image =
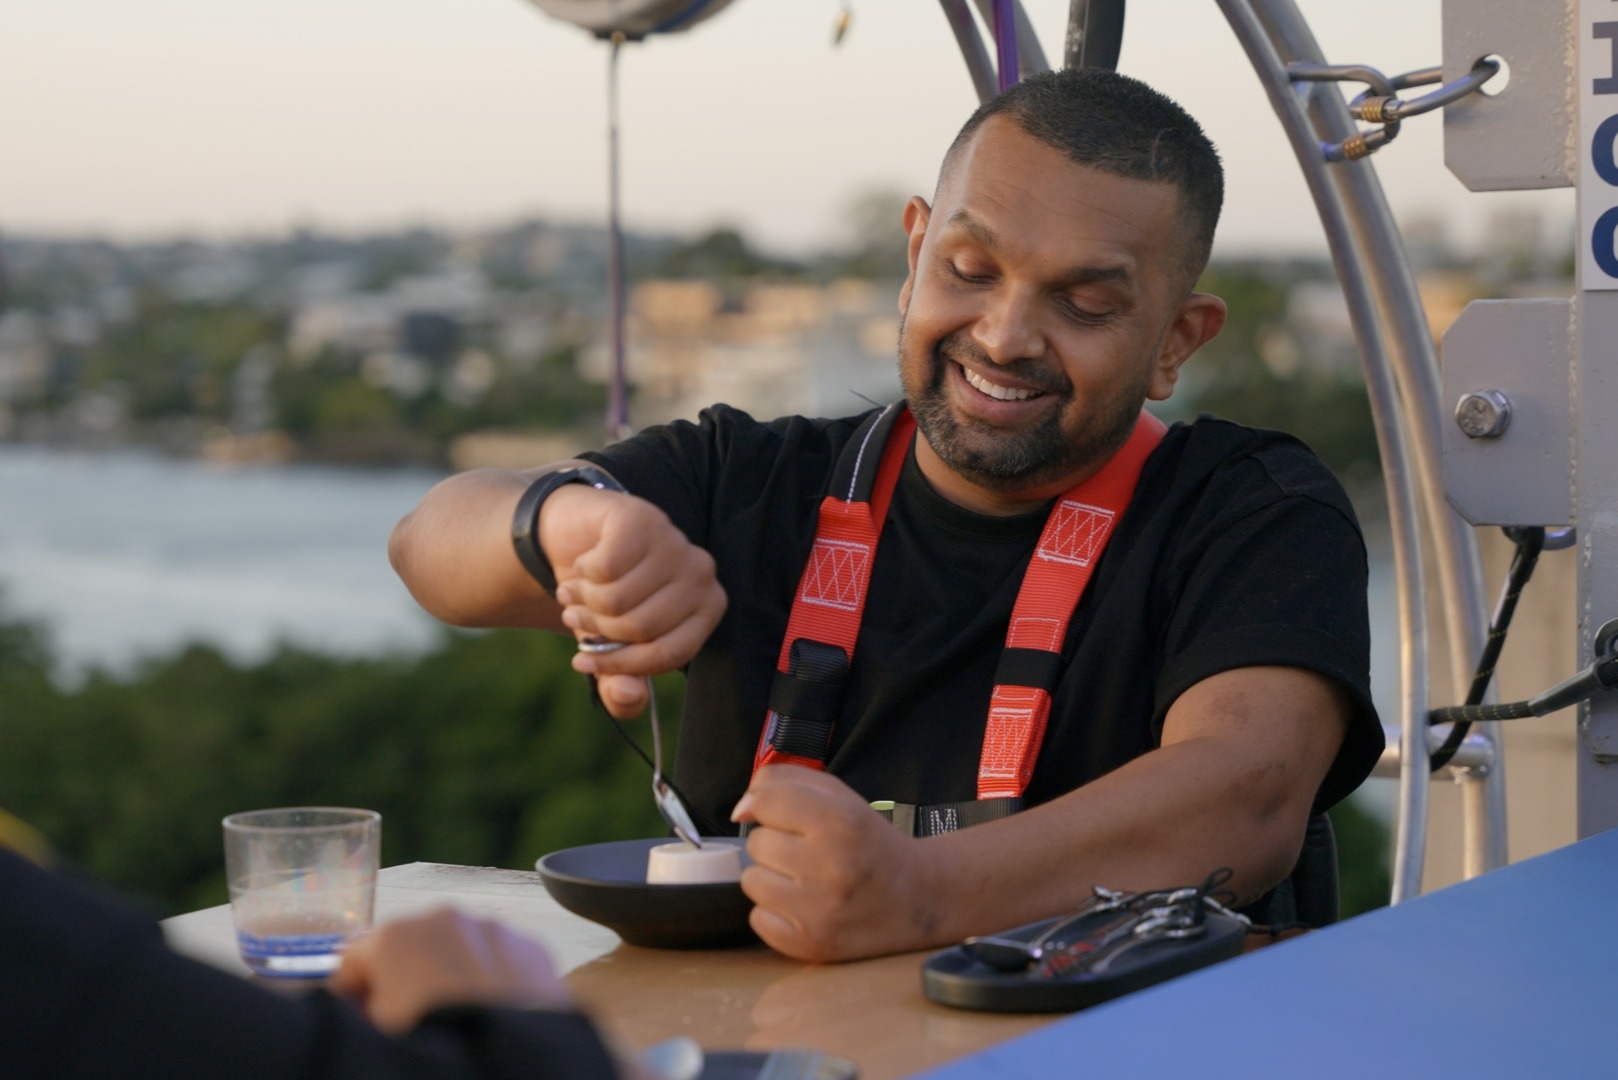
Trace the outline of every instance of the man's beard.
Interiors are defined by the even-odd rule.
[[[957,474],[988,491],[1007,492],[1040,487],[1082,471],[1092,471],[1121,447],[1133,429],[1150,384],[1150,370],[1118,392],[1098,400],[1085,413],[1077,431],[1066,430],[1062,423],[1072,405],[1072,383],[1033,361],[996,365],[984,360],[983,368],[997,368],[1023,383],[1060,398],[1058,406],[1034,425],[1018,429],[995,428],[970,418],[961,419],[952,411],[944,384],[952,358],[984,358],[962,331],[949,335],[936,345],[925,369],[904,363],[908,348],[904,323],[901,319],[899,338],[900,366],[907,402],[922,434],[938,457]]]

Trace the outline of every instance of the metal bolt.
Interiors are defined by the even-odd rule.
[[[1497,390],[1488,389],[1466,393],[1458,402],[1454,415],[1457,424],[1466,435],[1475,439],[1498,437],[1506,431],[1510,423],[1511,405],[1505,394]]]

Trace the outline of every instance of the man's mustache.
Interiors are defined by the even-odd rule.
[[[1009,363],[996,363],[965,334],[958,330],[942,339],[935,348],[935,357],[967,366],[974,365],[981,371],[998,371],[1024,385],[1046,393],[1065,394],[1072,390],[1071,382],[1059,373],[1048,368],[1042,361],[1030,358],[1016,360]]]

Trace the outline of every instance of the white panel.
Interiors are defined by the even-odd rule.
[[[1445,161],[1452,173],[1474,192],[1565,187],[1574,183],[1572,144],[1573,119],[1568,82],[1573,0],[1442,0],[1443,76],[1446,84],[1465,75],[1479,58],[1496,54],[1507,61],[1510,84],[1497,97],[1474,93],[1444,109]]]
[[[1580,0],[1577,81],[1579,125],[1579,247],[1582,289],[1618,289],[1618,58],[1618,6],[1610,0]]]
[[[1444,396],[1441,430],[1445,492],[1452,505],[1473,525],[1535,525],[1561,527],[1574,521],[1571,458],[1571,406],[1569,394],[1571,300],[1478,300],[1469,305],[1444,336],[1442,369]],[[1457,427],[1452,411],[1464,394],[1486,390],[1500,391],[1511,401],[1511,420],[1503,435],[1472,439]]]

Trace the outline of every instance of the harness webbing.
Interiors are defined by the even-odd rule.
[[[821,501],[815,538],[795,595],[770,697],[770,709],[755,760],[755,769],[766,764],[794,764],[823,768],[862,617],[878,540],[916,423],[908,410],[896,402],[864,423],[840,456],[833,477],[832,492]],[[815,701],[792,700],[801,695]]]
[[[863,614],[877,544],[915,425],[909,412],[896,404],[867,420],[838,460],[831,492],[820,504],[816,536],[794,598],[754,767],[791,763],[823,770]],[[992,694],[979,768],[978,799],[1011,802],[991,817],[1014,811],[1031,776],[1048,720],[1052,692],[1060,673],[1060,654],[1069,621],[1119,518],[1130,501],[1144,462],[1165,434],[1163,423],[1143,410],[1130,438],[1097,473],[1068,490],[1054,502],[1015,602]]]
[[[1054,504],[1016,598],[990,704],[978,774],[978,799],[1021,796],[1029,781],[1045,732],[1063,644],[1069,622],[1118,521],[1130,501],[1145,461],[1167,430],[1160,420],[1143,410],[1129,439],[1098,472],[1070,489]]]

